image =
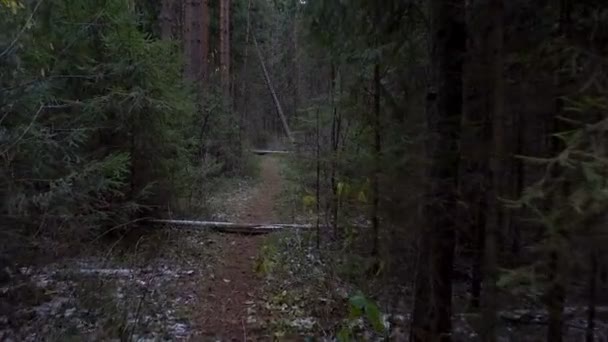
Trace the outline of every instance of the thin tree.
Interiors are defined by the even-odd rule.
[[[338,106],[336,98],[337,97],[338,73],[336,67],[332,62],[330,76],[330,100],[332,108],[331,147],[331,151],[330,182],[332,194],[331,203],[331,222],[334,238],[338,237],[339,198],[338,187],[338,154],[340,143],[340,135],[342,123],[341,112]]]
[[[320,143],[320,120],[319,109],[317,109],[315,117],[316,133],[316,187],[315,186],[316,194],[316,245],[317,249],[320,248],[321,233],[320,230],[320,175],[321,177],[320,152],[321,148]]]
[[[372,256],[377,257],[379,253],[379,212],[378,214],[380,193],[379,184],[379,179],[381,171],[381,152],[382,154],[381,139],[381,85],[380,66],[377,62],[374,67],[374,111],[373,121],[374,143],[373,147],[374,151],[374,165],[371,179],[372,195],[371,217],[373,237],[372,252]]]

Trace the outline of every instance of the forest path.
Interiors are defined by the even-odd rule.
[[[200,315],[199,323],[203,332],[204,340],[225,341],[243,341],[252,339],[251,334],[255,334],[255,322],[248,322],[248,309],[258,296],[258,292],[262,284],[262,279],[255,273],[255,262],[265,237],[261,235],[246,235],[224,234],[217,237],[217,245],[220,255],[214,268],[216,272],[214,278],[205,283],[201,290],[200,297],[204,302]],[[254,189],[253,194],[239,211],[237,217],[240,222],[257,223],[274,223],[276,219],[274,212],[274,204],[281,190],[281,180],[279,161],[273,156],[263,156],[260,163],[260,180]]]

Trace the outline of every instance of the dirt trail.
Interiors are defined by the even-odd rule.
[[[218,242],[221,258],[215,267],[216,271],[215,278],[206,283],[201,295],[204,303],[201,314],[201,327],[204,332],[204,340],[238,341],[251,340],[257,328],[254,322],[248,323],[248,306],[256,298],[257,292],[261,284],[261,280],[255,272],[255,261],[264,238],[263,236],[251,236],[226,234],[219,237]],[[252,223],[275,223],[275,216],[273,211],[275,200],[281,190],[281,179],[278,162],[272,157],[262,157],[261,166],[260,182],[256,187],[254,194],[246,205],[244,210],[238,213],[238,221]]]

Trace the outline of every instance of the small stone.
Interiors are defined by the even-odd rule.
[[[182,335],[182,336],[186,334],[188,330],[188,326],[185,324],[181,323],[177,323],[172,326],[172,330],[174,334],[178,335]]]
[[[74,308],[70,308],[65,311],[64,316],[65,318],[69,318],[69,317],[73,316],[76,311],[76,309]]]

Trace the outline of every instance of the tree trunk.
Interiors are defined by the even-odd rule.
[[[182,27],[183,33],[183,38],[182,42],[183,46],[185,63],[184,64],[184,78],[190,81],[194,81],[193,75],[192,54],[192,41],[193,37],[192,26],[191,27],[193,13],[192,8],[192,1],[185,1],[183,4],[183,23]]]
[[[242,155],[243,143],[243,135],[245,131],[245,121],[248,115],[248,102],[249,98],[248,79],[249,49],[250,29],[251,10],[252,0],[248,0],[247,14],[246,21],[246,27],[245,46],[242,78],[241,93],[243,103],[242,107],[240,111],[239,122],[239,144]]]
[[[319,108],[316,111],[316,164],[316,217],[316,246],[318,250],[320,247],[320,241],[321,237],[320,228],[320,127]]]
[[[202,5],[200,14],[201,16],[201,29],[200,27],[201,41],[200,47],[201,59],[200,76],[199,76],[202,86],[205,87],[205,83],[208,79],[209,69],[209,61],[210,39],[210,23],[211,19],[210,12],[209,0],[202,0]]]
[[[162,40],[170,40],[173,38],[174,14],[173,10],[174,2],[173,0],[161,0],[161,9],[159,15],[160,36]]]
[[[191,71],[191,79],[195,81],[200,85],[200,81],[202,77],[202,67],[204,62],[203,57],[203,36],[202,38],[203,26],[203,5],[202,7],[203,0],[189,0],[191,13],[190,19],[191,41],[190,39],[191,49],[190,59]]]
[[[452,280],[457,210],[457,194],[459,159],[459,141],[462,110],[462,71],[465,46],[464,1],[430,0],[431,20],[431,62],[430,69],[431,77],[427,96],[428,154],[430,161],[424,211],[425,230],[422,239],[430,239],[429,243],[422,243],[430,248],[430,256],[425,260],[420,260],[419,269],[428,266],[428,279],[421,278],[426,272],[421,272],[417,274],[414,312],[410,335],[412,341],[451,341],[452,289]]]
[[[230,0],[220,0],[220,39],[220,71],[221,85],[224,96],[228,97],[230,93]]]
[[[374,68],[374,115],[373,119],[374,141],[374,170],[371,178],[372,194],[371,221],[372,223],[373,235],[372,256],[376,257],[379,253],[379,215],[378,211],[379,207],[379,198],[380,194],[379,185],[379,179],[381,171],[381,111],[380,94],[381,90],[380,65],[377,63]]]
[[[463,113],[461,143],[461,171],[463,175],[459,180],[460,193],[466,206],[461,220],[466,224],[465,231],[471,239],[473,253],[472,257],[470,299],[472,308],[478,309],[480,305],[481,287],[483,279],[483,253],[484,255],[487,204],[485,194],[489,184],[489,155],[490,143],[488,135],[489,127],[488,107],[487,100],[489,99],[488,72],[483,64],[484,58],[483,52],[487,42],[485,31],[480,28],[487,24],[487,20],[484,15],[478,2],[472,1],[466,10],[467,34],[467,57],[464,63],[463,88]]]
[[[588,304],[586,336],[586,342],[594,342],[595,323],[596,309],[597,287],[598,271],[598,254],[592,251],[589,256],[589,261],[590,265],[588,287]]]
[[[546,295],[546,304],[549,317],[547,332],[547,342],[562,342],[563,314],[566,292],[565,257],[564,244],[565,236],[561,233],[569,227],[563,227],[564,222],[554,222],[558,230],[549,232],[550,242],[548,276],[549,280]],[[564,112],[563,96],[565,95],[569,76],[563,69],[559,60],[555,69],[555,109],[552,120],[553,133],[561,132],[567,129],[559,118],[563,116]],[[570,34],[571,20],[571,0],[560,0],[559,36],[567,38]],[[549,200],[549,210],[558,210],[567,199],[569,185],[565,181]],[[565,147],[564,142],[554,137],[550,142],[551,155],[556,157]],[[551,170],[550,181],[558,181],[563,171],[558,166]],[[554,228],[547,227],[548,231]]]
[[[339,202],[338,179],[338,152],[340,143],[341,119],[340,111],[336,102],[336,97],[338,73],[336,67],[332,63],[330,75],[330,99],[333,109],[331,135],[331,158],[330,181],[332,194],[331,203],[331,226],[332,224],[334,238],[338,238],[339,232],[338,228],[339,222]]]
[[[547,332],[547,342],[562,342],[563,318],[563,313],[565,301],[565,291],[563,275],[563,260],[561,256],[561,252],[556,249],[550,253],[549,268],[549,282],[547,296],[548,325]]]
[[[299,71],[298,50],[298,32],[297,28],[298,16],[298,4],[294,4],[293,24],[292,33],[292,39],[293,59],[292,63],[293,67],[293,87],[292,91],[293,101],[293,115],[292,122],[297,122],[298,115],[299,93],[300,78],[299,75],[300,69]]]
[[[490,197],[488,201],[488,217],[486,225],[486,231],[484,259],[484,271],[485,275],[483,299],[483,311],[484,321],[482,325],[481,337],[483,341],[490,342],[496,341],[497,316],[497,297],[498,293],[496,284],[498,280],[498,239],[505,228],[505,216],[504,208],[500,200],[508,193],[508,157],[507,152],[508,140],[507,131],[508,121],[505,114],[504,107],[503,51],[503,13],[504,7],[503,0],[489,0],[486,5],[487,11],[488,28],[486,46],[487,51],[485,63],[487,63],[489,98],[487,102],[491,126],[491,135],[488,136],[488,140],[492,141],[493,154],[490,161],[490,168],[491,190],[487,192]]]

